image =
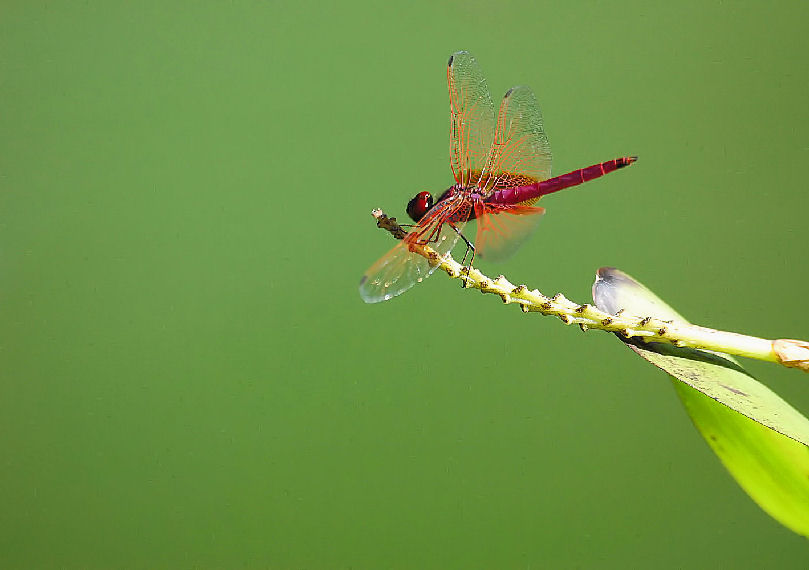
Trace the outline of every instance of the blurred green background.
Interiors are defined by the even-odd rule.
[[[0,562],[2,568],[278,568],[807,567],[807,542],[770,519],[734,483],[691,425],[666,377],[609,337],[522,313],[438,275],[388,304],[365,306],[355,291],[360,275],[395,242],[374,227],[369,211],[376,206],[402,218],[406,202],[417,190],[444,190],[450,183],[445,62],[452,51],[470,49],[481,63],[496,101],[514,83],[535,87],[554,152],[556,174],[630,153],[642,157],[634,167],[542,201],[548,212],[535,236],[507,264],[480,264],[483,270],[585,303],[597,267],[611,264],[631,273],[696,323],[768,337],[809,338],[806,318],[809,142],[808,4],[540,2],[418,2],[411,3],[141,2],[4,2],[0,22]],[[804,413],[809,412],[806,379],[796,372],[748,361],[748,368]]]

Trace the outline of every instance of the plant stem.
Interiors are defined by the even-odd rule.
[[[451,278],[464,280],[464,287],[498,295],[507,304],[518,304],[523,312],[535,312],[544,315],[557,317],[566,325],[577,324],[584,330],[595,329],[618,334],[627,339],[636,338],[646,342],[660,342],[682,347],[713,351],[777,363],[809,372],[809,342],[789,339],[770,340],[707,328],[682,322],[662,320],[651,316],[634,316],[621,310],[614,314],[609,314],[590,304],[577,304],[560,293],[549,298],[536,289],[531,290],[525,285],[514,286],[502,274],[494,279],[488,277],[474,267],[463,267],[448,254],[442,257],[429,246],[413,243],[408,246],[413,253],[424,256],[430,263],[447,273]],[[373,214],[377,221],[377,226],[388,231],[398,239],[403,239],[406,233],[393,218],[389,218],[380,210],[374,210]]]

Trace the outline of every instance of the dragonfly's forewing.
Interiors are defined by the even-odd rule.
[[[459,231],[463,228],[465,221],[454,222],[455,229],[446,221],[454,219],[469,205],[467,201],[459,197],[444,201],[435,206],[415,228],[399,243],[367,270],[361,279],[359,289],[360,295],[366,303],[374,303],[386,301],[406,291],[432,274],[437,267],[431,266],[423,256],[410,251],[409,247],[411,243],[421,243],[430,247],[442,256],[450,252],[460,237]]]
[[[450,58],[447,69],[450,106],[450,158],[452,171],[456,182],[464,188],[479,181],[473,177],[484,169],[494,136],[495,124],[495,110],[487,84],[479,65],[473,56],[465,51],[454,53]]]
[[[388,300],[406,291],[422,280],[427,278],[434,270],[428,263],[426,259],[409,251],[407,242],[401,241],[367,270],[360,281],[359,292],[362,299],[367,303],[375,303]]]

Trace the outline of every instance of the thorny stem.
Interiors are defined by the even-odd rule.
[[[578,304],[566,298],[560,293],[548,298],[536,289],[530,290],[524,285],[514,286],[502,274],[493,280],[476,269],[462,266],[448,254],[442,257],[429,246],[414,243],[409,245],[411,251],[425,257],[431,265],[437,266],[454,279],[463,279],[465,287],[477,289],[484,293],[495,293],[507,304],[518,304],[523,312],[535,312],[548,316],[557,316],[563,323],[579,325],[583,331],[594,329],[615,333],[627,339],[637,338],[645,342],[659,342],[681,347],[708,350],[772,362],[809,372],[809,342],[789,339],[770,340],[673,321],[666,321],[650,316],[641,317],[629,314],[621,310],[614,314],[607,313],[590,304]],[[398,239],[403,239],[408,233],[392,218],[387,217],[382,210],[375,210],[371,212],[377,221],[377,226],[388,231]]]

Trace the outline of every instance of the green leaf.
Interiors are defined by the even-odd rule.
[[[774,518],[797,533],[809,537],[809,440],[809,420],[744,370],[733,358],[722,354],[675,347],[666,344],[624,340],[625,344],[642,357],[670,375],[677,393],[695,425],[730,473],[757,504]],[[601,268],[593,288],[594,303],[602,310],[613,313],[621,309],[633,314],[687,322],[684,318],[633,278],[615,268]]]

